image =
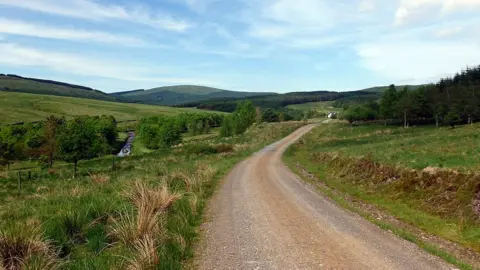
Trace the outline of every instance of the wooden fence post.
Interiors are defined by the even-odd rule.
[[[21,173],[19,170],[18,175],[18,193],[20,196],[21,190]]]

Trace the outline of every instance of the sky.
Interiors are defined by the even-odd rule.
[[[381,85],[430,83],[468,67],[480,64],[480,0],[65,0],[0,0],[0,73],[57,80],[88,86],[107,92],[144,89],[167,85],[191,84],[243,91],[278,92],[325,90],[346,91]]]

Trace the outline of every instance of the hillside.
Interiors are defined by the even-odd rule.
[[[254,104],[256,106],[263,108],[272,108],[276,109],[295,104],[301,104],[313,102],[332,101],[344,98],[361,99],[365,97],[369,99],[377,99],[381,96],[377,93],[372,93],[364,91],[341,92],[321,91],[315,91],[313,92],[295,92],[283,94],[275,94],[259,96],[254,96],[249,98]],[[195,108],[214,110],[228,112],[235,110],[236,104],[244,98],[217,98],[204,101],[192,102],[180,105],[182,107],[197,107]]]
[[[22,93],[4,92],[0,92],[0,115],[1,123],[29,122],[43,120],[50,115],[62,115],[68,118],[78,115],[113,115],[118,121],[135,120],[147,116],[160,115],[158,114],[174,115],[183,112],[199,111],[195,109],[187,109],[157,106],[151,105],[122,103],[79,98],[53,96]]]
[[[110,96],[107,94],[97,90],[87,87],[49,80],[45,80],[33,78],[28,78],[15,75],[8,75],[0,74],[0,91],[14,92],[18,92],[49,95],[74,97],[115,101],[115,97]]]
[[[372,87],[360,90],[361,91],[363,91],[373,93],[382,93],[390,86],[375,86],[377,87]],[[403,88],[407,87],[411,90],[413,90],[417,89],[423,85],[396,85],[396,89],[399,90],[403,89]]]
[[[132,102],[161,105],[176,105],[218,98],[242,98],[263,95],[270,95],[274,93],[243,92],[226,90],[202,86],[186,85],[181,85],[177,86],[172,86],[160,87],[147,90],[137,90],[113,93],[110,95],[117,97],[121,97],[129,100]]]

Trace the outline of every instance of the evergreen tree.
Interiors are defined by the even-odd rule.
[[[398,97],[397,92],[395,85],[391,84],[389,87],[383,94],[380,103],[380,116],[385,120],[385,124],[386,124],[388,120],[395,118],[395,114],[397,102]]]

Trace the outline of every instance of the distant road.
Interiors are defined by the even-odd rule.
[[[377,227],[360,217],[341,208],[306,185],[282,163],[281,157],[287,147],[312,129],[314,125],[304,127],[277,143],[267,147],[248,159],[237,165],[224,181],[222,186],[213,199],[206,217],[208,221],[203,228],[204,237],[199,246],[195,264],[200,269],[419,269],[455,269],[440,259],[429,254],[415,245]]]

